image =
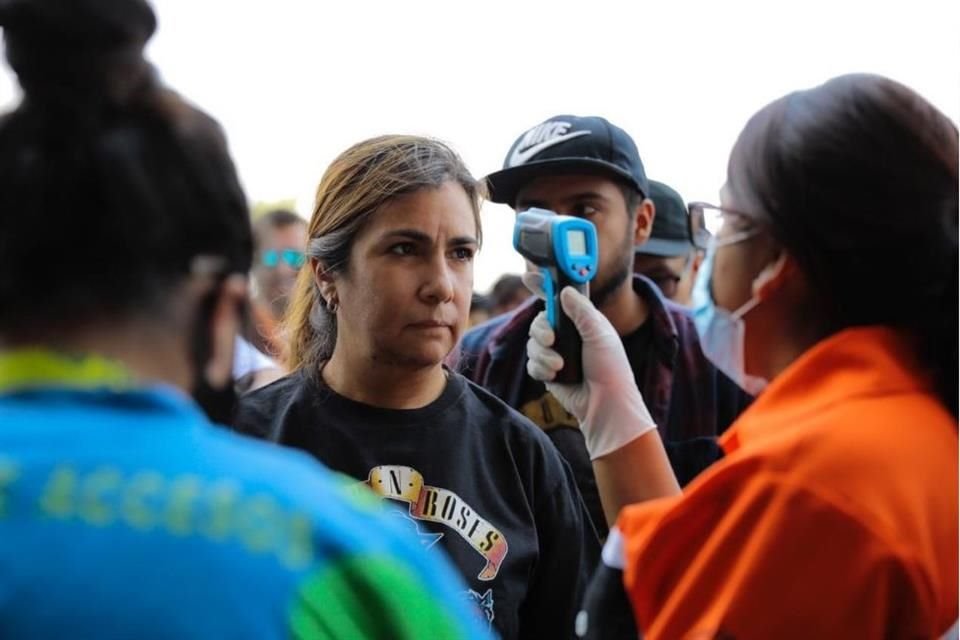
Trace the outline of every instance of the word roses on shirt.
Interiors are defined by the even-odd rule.
[[[495,578],[508,551],[508,545],[505,536],[472,508],[455,492],[445,489],[426,485],[422,475],[416,470],[407,466],[382,465],[372,469],[365,483],[379,496],[408,503],[410,516],[416,519],[440,523],[454,530],[476,551],[487,561],[478,576],[478,580],[489,581]]]

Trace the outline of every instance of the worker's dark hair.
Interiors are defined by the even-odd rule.
[[[958,377],[958,130],[949,119],[915,92],[889,79],[871,75],[850,75],[836,78],[816,88],[787,95],[764,108],[751,119],[735,145],[728,170],[728,185],[744,199],[742,207],[770,226],[773,236],[793,256],[812,287],[809,321],[818,323],[826,335],[853,326],[884,325],[902,329],[913,338],[918,356],[928,368],[944,402],[956,416]]]
[[[157,24],[151,8],[141,0],[0,0],[0,21],[6,43],[6,56],[24,92],[20,106],[0,119],[0,333],[49,331],[83,322],[94,322],[111,314],[127,314],[160,307],[175,287],[201,264],[223,273],[246,273],[251,263],[252,241],[246,202],[218,123],[163,86],[142,53]]]

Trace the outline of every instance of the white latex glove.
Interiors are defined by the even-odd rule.
[[[551,348],[555,340],[555,335],[547,320],[545,312],[539,314],[531,325],[527,351],[528,357],[527,372],[535,379],[544,381],[547,388],[571,414],[579,419],[591,460],[611,453],[656,427],[637,387],[620,338],[605,316],[594,307],[590,300],[570,286],[561,291],[561,305],[576,327],[583,340],[582,354],[583,382],[575,385],[550,382],[563,367],[563,358]],[[538,273],[524,273],[524,284],[543,299],[542,275]]]

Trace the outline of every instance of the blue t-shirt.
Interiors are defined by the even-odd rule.
[[[458,595],[465,589],[445,559],[422,549],[417,539],[380,511],[376,501],[354,490],[303,454],[254,441],[212,426],[187,397],[172,388],[79,388],[69,384],[20,387],[5,385],[0,374],[0,637],[195,638],[487,638],[469,604]]]

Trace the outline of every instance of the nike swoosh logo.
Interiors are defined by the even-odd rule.
[[[590,135],[592,131],[579,131],[563,135],[540,143],[521,151],[519,148],[512,153],[509,160],[509,168],[524,164],[534,156],[548,148],[574,138],[586,135]]]

